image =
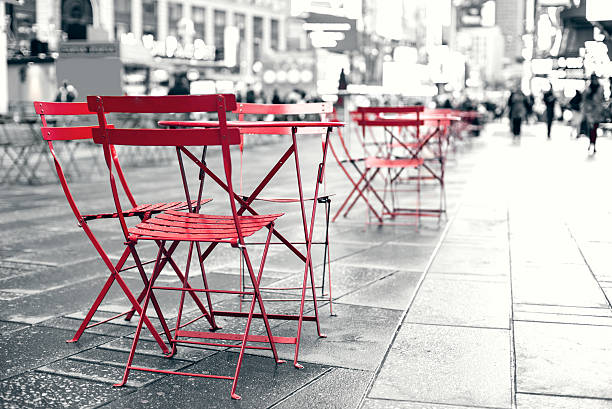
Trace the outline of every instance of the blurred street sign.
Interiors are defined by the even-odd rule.
[[[330,51],[339,52],[356,50],[358,46],[357,36],[356,20],[333,15],[314,13],[307,13],[304,18],[305,22],[303,28],[307,31],[312,43],[315,48],[324,48]]]

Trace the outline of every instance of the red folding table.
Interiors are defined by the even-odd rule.
[[[374,215],[377,224],[384,224],[388,215],[393,219],[398,216],[417,216],[417,221],[422,216],[434,216],[439,218],[445,211],[444,179],[447,131],[450,122],[456,118],[446,115],[423,115],[424,107],[360,107],[353,116],[360,128],[361,144],[365,154],[363,158],[355,159],[351,157],[345,141],[341,139],[341,146],[349,160],[341,161],[332,146],[332,151],[342,169],[353,187],[349,194],[336,213],[332,221],[342,214],[346,217],[359,199],[363,200],[368,208],[368,214]],[[421,208],[420,203],[421,180],[434,179],[440,184],[440,206],[436,208]],[[415,208],[402,208],[395,204],[397,194],[401,191],[396,185],[403,180],[416,180],[417,199]],[[357,172],[357,179],[350,175],[343,162],[350,162]],[[382,188],[374,184],[374,178],[383,174],[383,184]],[[415,176],[404,176],[406,169],[413,169],[418,172]],[[382,129],[384,133],[382,137],[373,133],[374,129]],[[391,203],[386,199],[386,193],[390,193]],[[357,165],[360,161],[364,163],[363,169]],[[375,205],[380,205],[380,210],[376,209]]]
[[[324,181],[324,174],[330,137],[333,129],[344,125],[336,121],[227,121],[228,129],[239,129],[241,134],[258,133],[277,134],[282,135],[291,134],[291,144],[252,192],[246,196],[235,195],[235,199],[241,206],[237,211],[239,216],[247,212],[255,216],[259,213],[251,206],[262,191],[270,182],[292,155],[295,161],[298,193],[301,212],[302,226],[304,230],[306,249],[305,254],[301,251],[275,227],[271,230],[273,236],[286,246],[298,257],[304,262],[304,271],[301,289],[300,305],[299,314],[267,314],[269,319],[298,320],[298,325],[296,337],[284,337],[276,342],[295,344],[294,357],[294,366],[301,368],[298,359],[301,333],[303,321],[312,321],[316,323],[317,332],[320,337],[325,337],[320,327],[312,259],[312,249],[314,229],[320,186]],[[322,144],[322,158],[318,165],[313,197],[309,221],[307,215],[299,157],[298,138],[299,134],[325,134]],[[160,126],[199,128],[210,128],[218,126],[218,121],[159,121]],[[311,290],[313,305],[313,315],[304,315],[306,292],[309,286]],[[210,314],[221,316],[245,316],[245,312],[213,310]],[[203,262],[217,245],[213,242],[203,253],[200,261]],[[197,158],[185,150],[185,155],[198,164]]]

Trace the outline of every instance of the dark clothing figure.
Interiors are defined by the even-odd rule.
[[[65,80],[64,80],[62,85],[59,89],[56,97],[55,102],[73,102],[77,98],[78,94],[76,88]]]
[[[178,76],[175,80],[174,85],[168,90],[168,95],[190,95],[190,87],[189,82],[186,76]]]
[[[529,123],[530,118],[532,118],[533,114],[533,108],[535,103],[535,99],[532,93],[528,96],[526,96],[526,114],[525,118]]]
[[[255,103],[255,99],[256,99],[254,90],[250,89],[248,89],[246,93],[246,102],[249,103]]]
[[[516,137],[520,136],[521,130],[522,121],[526,118],[528,101],[527,102],[527,98],[520,89],[519,89],[512,92],[508,100],[509,117],[511,124],[512,133]]]
[[[582,109],[583,94],[577,90],[575,95],[571,98],[569,102],[569,106],[572,112],[572,125],[576,134],[576,138],[579,138],[583,132],[582,131],[582,123],[583,117],[581,109]]]
[[[604,117],[604,96],[603,89],[596,75],[592,73],[591,79],[584,96],[583,107],[583,113],[587,126],[587,130],[590,142],[588,149],[590,152],[591,146],[593,147],[593,153],[596,153],[596,148],[597,130]]]
[[[283,103],[278,93],[278,90],[275,89],[272,98],[271,103],[274,104],[281,104]]]
[[[346,91],[348,84],[345,73],[343,68],[342,68],[340,73],[338,85],[338,89],[339,93],[343,91]],[[339,107],[343,107],[344,105],[344,101],[343,96],[338,96],[337,105]]]
[[[556,104],[556,98],[553,93],[551,89],[544,93],[543,100],[546,107],[546,115],[547,133],[547,137],[549,140],[551,136],[551,132],[552,124],[554,119],[554,115]]]

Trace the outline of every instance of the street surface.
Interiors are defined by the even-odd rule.
[[[242,401],[231,401],[228,381],[132,372],[127,387],[112,388],[120,379],[137,321],[118,320],[87,330],[78,343],[67,344],[109,274],[73,217],[58,184],[2,186],[0,208],[0,406],[8,408],[36,407],[183,408],[427,408],[612,408],[612,189],[608,186],[612,168],[612,140],[600,137],[596,156],[587,155],[587,139],[570,139],[569,128],[555,124],[551,141],[546,140],[544,124],[526,125],[521,140],[512,140],[507,124],[493,123],[450,156],[447,171],[447,219],[423,219],[420,227],[365,225],[365,207],[360,202],[348,217],[330,225],[334,316],[324,299],[319,304],[325,338],[318,338],[312,322],[304,325],[300,355],[304,369],[296,370],[290,362],[276,367],[268,351],[248,352],[237,387]],[[232,374],[236,350],[180,348],[175,358],[165,360],[149,337],[140,343],[135,363],[166,369]],[[128,180],[138,201],[146,202],[183,198],[174,161],[160,168],[128,168]],[[298,285],[304,269],[297,260],[277,245],[268,256],[264,280],[267,287]],[[245,150],[244,193],[248,192],[285,148],[279,144],[250,146]],[[207,266],[211,286],[239,289],[238,260],[234,249],[220,249]],[[114,209],[106,176],[74,184],[74,193],[82,209]],[[124,242],[116,219],[89,223],[113,258],[120,255]],[[311,147],[300,151],[307,194],[311,191],[320,152],[320,140],[310,137],[301,141]],[[333,213],[350,188],[330,155],[325,189],[332,194]],[[299,206],[286,206],[277,227],[295,239],[300,239]],[[295,193],[293,165],[290,161],[266,196]],[[117,285],[101,307],[100,318],[124,310],[127,304]],[[158,293],[167,318],[176,317],[177,293]],[[205,211],[225,213],[225,196],[213,191]],[[275,321],[273,334],[287,337],[295,333],[295,322]],[[216,297],[215,306],[236,306],[239,301],[233,294]],[[123,275],[136,294],[143,285],[135,271]],[[321,277],[322,247],[313,251],[317,277]],[[178,284],[175,274],[165,271],[161,278],[164,285]],[[282,358],[293,359],[293,347],[281,344],[279,351]],[[433,184],[425,188],[425,202],[437,199]],[[274,311],[297,307],[288,302],[269,307]],[[318,217],[316,236],[321,239],[325,220]],[[257,203],[262,212],[277,209],[274,204]],[[154,246],[143,244],[144,252],[155,254]],[[211,164],[220,157],[210,154]],[[185,248],[176,259],[184,260]],[[186,304],[193,316],[194,305]],[[253,330],[262,331],[258,321]]]

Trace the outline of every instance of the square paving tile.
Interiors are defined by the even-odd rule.
[[[469,409],[479,409],[482,407],[471,406],[439,404],[426,402],[415,402],[403,401],[388,399],[373,399],[368,398],[364,402],[362,409]]]
[[[19,331],[4,337],[0,338],[0,378],[5,379],[61,358],[72,355],[85,349],[110,341],[109,337],[85,333],[77,343],[65,343],[74,335],[72,331],[41,327],[33,327],[25,331]]]
[[[607,301],[597,282],[593,277],[586,265],[570,264],[525,265],[517,266],[513,265],[512,273],[513,285],[513,302],[518,303],[542,304],[566,306],[589,307],[599,307],[604,308],[608,307]]]
[[[351,304],[381,308],[387,308],[399,310],[405,310],[411,300],[422,273],[418,272],[413,272],[399,271],[383,277],[360,289],[336,300],[345,304]]]
[[[132,392],[133,388],[113,388],[103,383],[39,372],[29,372],[7,380],[0,382],[0,406],[9,409],[36,408],[93,408]]]
[[[431,272],[440,273],[452,273],[502,276],[509,275],[509,269],[510,263],[507,248],[492,248],[485,244],[481,246],[470,246],[444,243],[440,248],[434,259],[430,269]]]
[[[570,396],[596,397],[612,399],[612,342],[612,327],[583,325],[515,322],[515,331],[517,392],[537,393]]]
[[[320,314],[322,332],[327,334],[328,338],[319,338],[316,329],[314,322],[305,322],[302,328],[302,334],[299,355],[299,362],[306,366],[314,364],[341,366],[347,368],[366,370],[374,370],[382,359],[402,313],[396,310],[385,309],[343,304],[338,303],[334,305],[336,316],[330,316],[326,313]],[[284,323],[274,328],[272,332],[276,336],[295,337],[297,332],[297,323],[293,321]],[[292,361],[294,356],[294,344],[277,345],[280,357]],[[249,353],[270,356],[270,351],[250,350]]]
[[[384,399],[390,397],[394,399],[424,402],[432,402],[456,405],[483,406],[511,408],[510,332],[505,330],[410,324],[404,324],[396,340],[368,397]]]
[[[444,275],[430,273],[425,279],[406,318],[410,322],[449,325],[457,325],[499,328],[509,329],[511,299],[509,285],[504,277],[501,279],[477,280],[473,276],[453,274]]]
[[[276,405],[270,407],[276,409],[307,408],[323,408],[336,409],[358,408],[362,397],[365,392],[373,373],[369,371],[362,371],[340,368],[334,368],[324,373],[305,388],[298,391]]]
[[[608,400],[590,399],[556,396],[542,395],[526,394],[518,393],[516,396],[517,409],[547,409],[551,408],[560,409],[608,409],[612,407],[612,402]]]
[[[434,245],[428,246],[403,245],[392,243],[387,243],[355,254],[342,259],[342,262],[349,264],[412,271],[423,271],[429,259],[434,248]]]

